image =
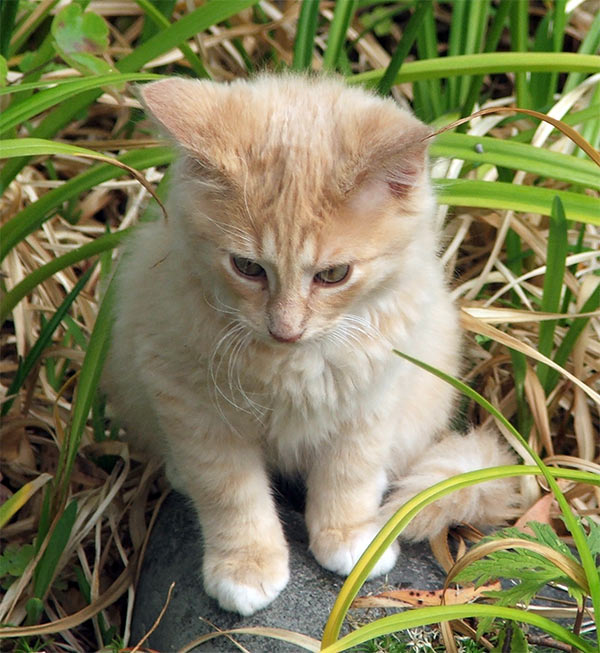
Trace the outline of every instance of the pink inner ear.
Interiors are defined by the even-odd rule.
[[[390,180],[387,183],[389,189],[392,195],[393,196],[400,199],[405,198],[413,187],[413,184]]]

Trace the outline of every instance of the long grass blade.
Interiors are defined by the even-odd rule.
[[[550,221],[547,249],[546,265],[541,306],[541,310],[547,312],[558,312],[560,304],[568,245],[567,222],[564,209],[559,197],[556,197],[553,202]],[[538,351],[546,356],[550,356],[552,350],[556,321],[545,321],[539,324]],[[537,375],[542,385],[547,389],[547,381],[550,368],[542,363],[537,364]]]
[[[41,91],[25,101],[9,107],[0,114],[0,135],[4,133],[21,123],[49,108],[59,104],[74,96],[92,89],[98,89],[105,86],[115,85],[130,81],[146,81],[159,79],[163,76],[149,73],[131,73],[127,74],[111,74],[81,78],[65,81],[55,87]],[[27,85],[28,88],[40,86],[37,83]],[[7,87],[2,91],[10,92],[11,87]]]
[[[500,182],[487,182],[475,180],[462,180],[434,179],[439,203],[457,206],[468,206],[498,209],[508,209],[517,211],[537,213],[550,216],[555,196],[559,196],[569,219],[596,225],[600,225],[600,201],[592,197],[568,191],[556,191],[552,189],[531,186],[526,187]]]
[[[301,3],[294,44],[293,62],[291,68],[296,71],[309,70],[312,64],[314,41],[318,24],[320,4],[318,0],[314,0]]]
[[[107,164],[101,164],[93,167],[66,182],[61,186],[48,192],[32,204],[25,208],[0,228],[0,261],[4,259],[8,252],[20,241],[40,227],[53,211],[59,207],[65,202],[77,196],[81,193],[103,182],[122,176],[126,171]],[[173,149],[166,147],[159,147],[142,150],[134,150],[117,157],[120,162],[137,169],[141,169],[170,163],[174,156]]]
[[[430,0],[420,0],[416,5],[415,11],[409,20],[403,32],[402,38],[398,44],[386,69],[384,74],[379,82],[377,89],[378,93],[382,95],[387,95],[390,91],[401,67],[413,44],[421,27],[426,14],[429,10]]]
[[[94,268],[93,264],[78,280],[73,288],[66,297],[48,322],[43,327],[37,340],[25,358],[7,391],[9,397],[17,393],[40,358],[51,340],[53,334],[65,316],[70,307],[89,279]],[[0,415],[6,415],[14,402],[14,398],[4,402],[0,411]]]
[[[98,384],[106,355],[109,347],[115,287],[114,280],[109,286],[102,301],[82,366],[72,411],[71,422],[60,454],[59,465],[55,481],[56,495],[56,505],[61,505],[66,498],[70,481],[73,466],[87,419]]]
[[[327,70],[333,70],[337,69],[340,56],[346,37],[347,31],[356,10],[357,0],[345,0],[335,3],[334,15],[330,26],[326,48],[323,58],[323,67]]]
[[[391,633],[435,623],[472,617],[495,617],[530,624],[549,634],[556,639],[575,648],[572,649],[583,653],[597,653],[597,649],[594,645],[574,634],[568,629],[547,618],[527,611],[514,608],[477,604],[469,604],[433,607],[426,607],[384,617],[355,630],[339,640],[331,643],[323,637],[321,653],[337,653],[348,650],[372,639]]]
[[[48,262],[34,271],[4,295],[0,300],[0,325],[4,322],[14,307],[38,285],[58,272],[77,263],[114,248],[130,233],[131,228],[99,237],[90,242]]]
[[[428,59],[405,63],[399,72],[394,83],[397,84],[435,78],[447,78],[453,76],[497,73],[546,71],[592,73],[600,72],[600,57],[586,54],[568,53],[549,53],[529,52],[525,58],[522,53],[508,52],[495,52]],[[347,83],[375,86],[384,73],[384,68],[357,74],[347,79]]]
[[[117,67],[122,72],[131,72],[141,69],[148,61],[181,44],[194,35],[225,20],[258,2],[258,0],[229,0],[225,2],[218,0],[211,0],[194,11],[184,16],[164,30],[152,37],[118,62]]]

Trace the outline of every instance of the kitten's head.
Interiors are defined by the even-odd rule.
[[[229,85],[175,78],[145,85],[140,93],[147,109],[176,142],[182,153],[171,193],[171,209],[183,234],[198,274],[218,309],[234,312],[260,339],[287,343],[310,341],[327,334],[334,338],[336,326],[393,286],[402,268],[402,253],[412,240],[419,222],[429,221],[434,206],[426,168],[426,143],[429,129],[394,103],[333,79],[290,76],[262,76],[251,82],[237,81]]]

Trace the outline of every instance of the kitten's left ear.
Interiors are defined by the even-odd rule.
[[[230,93],[227,85],[205,80],[193,80],[174,77],[139,86],[139,93],[145,109],[166,132],[181,146],[195,153],[205,151],[211,134],[218,122]]]

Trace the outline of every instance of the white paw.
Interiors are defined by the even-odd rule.
[[[227,578],[217,578],[205,579],[205,589],[208,595],[216,599],[222,609],[238,613],[244,616],[248,616],[265,607],[274,600],[287,584],[289,577],[289,573],[280,578],[266,583],[262,583],[258,586],[253,586],[237,583]]]
[[[270,604],[285,587],[289,579],[287,548],[279,551],[257,551],[251,556],[242,552],[235,554],[206,554],[203,567],[204,577],[204,587],[207,594],[217,600],[222,609],[248,616]]]
[[[372,523],[361,528],[345,529],[325,529],[312,538],[310,548],[318,562],[325,568],[344,576],[348,575],[378,532],[378,528]],[[369,579],[389,572],[394,567],[399,551],[399,545],[395,541],[381,556],[370,573]]]

